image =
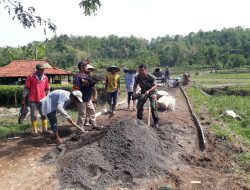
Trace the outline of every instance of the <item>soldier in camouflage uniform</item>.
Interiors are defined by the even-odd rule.
[[[145,103],[147,100],[148,99],[150,100],[150,104],[151,108],[152,116],[154,120],[154,126],[157,127],[159,126],[159,119],[157,107],[157,94],[156,90],[157,86],[156,81],[154,76],[148,73],[146,65],[142,64],[140,65],[139,66],[139,72],[135,79],[135,81],[133,89],[134,94],[136,93],[136,89],[138,84],[140,85],[141,91],[142,96],[139,99],[137,105],[137,119],[138,119],[142,120],[143,116],[143,107]]]

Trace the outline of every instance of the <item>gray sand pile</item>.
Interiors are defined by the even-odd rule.
[[[150,128],[140,121],[132,119],[126,119],[111,127],[99,140],[72,151],[64,156],[66,161],[59,162],[60,166],[60,171],[59,175],[62,188],[77,189],[91,189],[95,190],[104,189],[111,185],[118,185],[130,187],[137,185],[137,180],[145,178],[150,178],[167,174],[169,167],[167,163],[167,156],[171,153],[175,143],[175,138],[173,138],[171,127],[163,126],[159,129]]]

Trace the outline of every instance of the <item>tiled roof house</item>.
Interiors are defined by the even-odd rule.
[[[27,76],[35,71],[35,65],[41,63],[42,63],[46,64],[47,68],[45,70],[45,74],[49,79],[50,83],[62,83],[62,79],[68,78],[68,82],[69,81],[69,77],[73,74],[71,72],[61,69],[60,69],[56,67],[44,60],[14,60],[9,64],[0,68],[0,83],[3,84],[23,84]]]

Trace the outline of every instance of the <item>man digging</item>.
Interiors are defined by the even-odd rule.
[[[57,118],[56,113],[59,112],[69,123],[78,128],[80,127],[71,119],[71,118],[65,110],[64,108],[72,102],[74,103],[83,102],[82,98],[82,94],[79,90],[75,90],[71,92],[70,92],[63,90],[54,90],[41,100],[41,105],[42,111],[44,115],[47,115],[51,128],[54,134],[55,140],[59,143],[63,142],[62,141],[58,134]],[[84,132],[85,132],[83,128],[82,130]]]
[[[148,73],[147,68],[145,64],[141,64],[140,66],[139,64],[139,72],[137,76],[135,77],[135,81],[133,89],[133,93],[135,96],[138,83],[141,89],[141,95],[138,100],[137,107],[137,119],[138,119],[142,120],[143,116],[143,108],[148,98],[150,102],[151,111],[154,122],[154,127],[159,127],[159,119],[157,105],[157,94],[156,90],[157,86],[156,81],[154,76]]]

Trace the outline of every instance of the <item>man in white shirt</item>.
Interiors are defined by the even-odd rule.
[[[42,111],[44,115],[47,115],[52,130],[55,136],[55,140],[59,143],[63,142],[62,141],[58,134],[57,120],[56,113],[57,112],[58,112],[71,124],[78,127],[77,125],[71,118],[65,110],[64,108],[71,102],[83,102],[82,98],[82,94],[79,90],[75,90],[71,92],[70,92],[63,90],[54,90],[41,100],[42,107]]]
[[[128,109],[130,109],[130,102],[132,98],[133,101],[133,111],[135,111],[135,101],[132,97],[133,91],[134,81],[135,83],[136,70],[132,69],[124,69],[124,74],[125,72],[124,76],[126,87],[127,95]]]

